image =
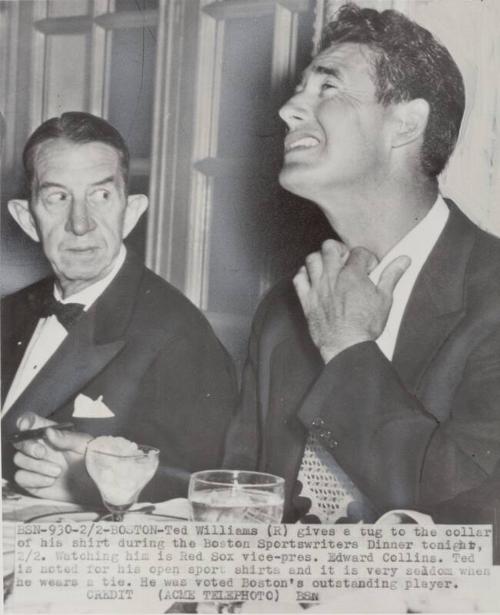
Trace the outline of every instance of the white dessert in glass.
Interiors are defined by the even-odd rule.
[[[159,450],[150,446],[140,445],[121,437],[105,436],[100,436],[91,441],[87,448],[85,460],[87,471],[96,484],[98,488],[105,506],[112,514],[113,521],[122,521],[124,512],[136,502],[140,492],[153,476],[159,464]]]

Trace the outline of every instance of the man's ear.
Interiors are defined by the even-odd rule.
[[[392,135],[392,146],[397,148],[412,142],[416,140],[423,135],[426,128],[430,109],[429,103],[423,99],[419,98],[413,100],[396,104],[394,110],[395,128]]]
[[[123,238],[127,237],[132,230],[133,230],[141,216],[147,208],[149,203],[148,197],[142,194],[136,194],[127,196],[127,203],[125,211],[123,230]]]
[[[10,214],[27,235],[36,242],[40,241],[36,225],[30,209],[28,200],[14,199],[8,202],[8,207]]]

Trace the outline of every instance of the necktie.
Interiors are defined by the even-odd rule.
[[[62,303],[57,300],[51,295],[43,302],[41,313],[41,317],[44,318],[54,315],[67,330],[75,323],[82,313],[84,308],[84,304],[74,303]]]

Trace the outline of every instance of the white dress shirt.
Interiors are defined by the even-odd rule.
[[[4,416],[57,349],[69,333],[54,314],[46,318],[40,318],[18,368],[6,398],[2,411],[2,416]],[[63,299],[59,287],[54,283],[54,298],[63,303],[79,303],[84,305],[84,312],[88,310],[114,279],[124,262],[126,255],[126,248],[122,245],[111,271],[102,279],[86,288]]]
[[[423,219],[386,254],[370,275],[370,279],[377,285],[382,272],[389,263],[399,256],[405,255],[411,257],[411,263],[397,284],[393,294],[393,302],[385,328],[376,342],[380,349],[388,359],[392,360],[397,337],[405,309],[417,278],[424,264],[442,232],[449,216],[449,209],[440,194],[435,203]]]

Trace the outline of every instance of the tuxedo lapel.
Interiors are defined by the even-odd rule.
[[[13,297],[6,298],[2,303],[2,367],[1,371],[2,377],[2,404],[5,399],[27,347],[38,323],[40,312],[40,307],[48,294],[52,292],[53,279],[47,278],[28,288],[19,300],[15,301]]]
[[[415,392],[427,368],[441,346],[464,315],[464,288],[467,265],[474,242],[474,227],[453,203],[449,201],[450,216],[442,234],[418,277],[403,317],[394,353],[393,364],[408,390]]]
[[[135,302],[138,286],[144,269],[134,255],[129,255],[120,271],[110,285],[92,307],[74,325],[63,342],[7,413],[3,421],[6,431],[13,429],[17,418],[27,411],[33,411],[42,416],[50,417],[50,415],[77,395],[120,351],[126,345],[126,331]]]
[[[96,344],[94,340],[94,319],[92,314],[85,314],[72,329],[61,345],[44,366],[7,413],[4,420],[6,430],[10,431],[18,417],[28,411],[36,412],[40,416],[48,417],[77,394],[95,375],[99,373],[124,346],[124,340],[119,340],[105,344]]]

